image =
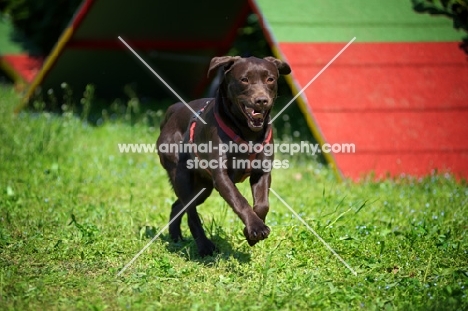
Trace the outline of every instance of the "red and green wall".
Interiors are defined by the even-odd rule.
[[[339,175],[357,180],[373,172],[376,177],[395,176],[402,174],[421,176],[429,174],[435,170],[439,172],[450,172],[457,176],[468,177],[468,64],[467,57],[459,47],[463,33],[454,30],[450,19],[414,13],[410,0],[307,0],[259,0],[251,2],[262,18],[266,32],[275,53],[289,62],[293,70],[293,74],[288,81],[296,91],[300,90],[355,36],[355,41],[306,90],[299,103],[314,134],[321,143],[355,143],[356,154],[330,154],[325,156]]]

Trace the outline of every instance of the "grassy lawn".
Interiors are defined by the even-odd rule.
[[[448,175],[434,175],[422,179],[406,177],[378,182],[339,183],[330,170],[312,160],[290,158],[290,169],[274,171],[272,188],[358,273],[356,277],[272,194],[268,222],[273,232],[268,239],[250,248],[242,235],[243,225],[216,192],[200,209],[206,230],[220,249],[220,253],[210,258],[199,258],[185,222],[183,228],[186,241],[176,244],[170,242],[166,231],[118,278],[117,273],[149,242],[152,236],[166,225],[174,196],[156,154],[120,154],[117,143],[153,143],[159,131],[139,121],[132,126],[124,119],[97,127],[90,126],[69,115],[59,117],[45,113],[13,116],[11,112],[19,99],[10,88],[0,88],[0,310],[53,310],[58,309],[129,310],[261,310],[352,309],[375,310],[389,309],[410,310],[468,310],[468,188],[466,182],[458,182]],[[240,191],[250,198],[250,190],[247,183],[239,185]]]

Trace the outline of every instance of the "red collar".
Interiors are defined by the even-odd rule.
[[[238,135],[228,126],[226,124],[222,119],[219,114],[218,110],[218,106],[216,102],[215,101],[214,110],[214,115],[217,122],[220,127],[225,134],[231,139],[238,144],[248,144],[248,142],[243,139]],[[272,128],[271,125],[268,129],[263,142],[264,145],[270,143],[272,136]]]
[[[228,126],[226,124],[219,115],[217,103],[215,101],[214,110],[214,115],[217,122],[223,132],[231,139],[238,144],[248,144],[248,142],[243,139],[238,135]],[[194,134],[197,118],[193,118],[193,120],[190,125],[189,132],[189,142],[193,144],[194,138]],[[263,145],[270,143],[272,138],[272,127],[269,127],[265,136],[263,143]],[[196,113],[199,115],[201,114],[211,101],[209,101]]]
[[[234,132],[231,128],[227,126],[220,116],[219,117],[218,108],[215,101],[214,110],[214,115],[217,122],[223,132],[231,139],[238,144],[249,144],[247,142]],[[197,122],[197,118],[194,116],[189,127],[189,143],[194,143],[194,138],[195,129]],[[268,129],[263,142],[262,145],[269,144],[272,138],[272,128],[271,125]],[[240,180],[242,183],[246,178],[250,176],[252,169],[249,165],[245,170],[244,174]],[[250,164],[257,156],[257,153],[249,153],[249,160]],[[197,113],[200,115],[208,105],[212,101],[208,101]],[[207,169],[206,170],[210,176],[211,175],[211,171]],[[195,152],[195,156],[198,157],[198,156]]]

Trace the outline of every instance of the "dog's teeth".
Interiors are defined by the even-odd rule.
[[[245,106],[245,111],[249,114],[254,114],[254,109],[249,107]]]

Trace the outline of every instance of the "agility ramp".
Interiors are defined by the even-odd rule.
[[[277,56],[289,62],[293,70],[288,82],[297,93],[355,36],[355,41],[309,86],[298,100],[310,127],[320,143],[340,144],[353,143],[357,147],[354,154],[335,153],[324,155],[339,175],[357,180],[373,172],[376,178],[404,175],[425,176],[436,170],[440,172],[450,172],[459,177],[468,178],[468,66],[467,57],[458,46],[463,34],[454,30],[448,18],[417,14],[413,11],[409,0],[338,0],[328,1],[312,0],[306,1],[258,0],[251,3],[262,18],[267,37]]]
[[[249,10],[248,1],[230,0],[220,2],[215,0],[197,1],[167,1],[143,0],[130,3],[122,0],[84,0],[71,22],[46,60],[41,70],[35,77],[25,99],[25,105],[39,90],[60,92],[60,86],[64,83],[68,84],[76,94],[81,94],[88,84],[94,84],[97,96],[103,98],[115,98],[125,96],[124,91],[126,86],[135,87],[135,92],[142,97],[165,97],[173,95],[127,48],[118,38],[120,36],[170,85],[183,97],[188,100],[200,96],[207,86],[209,81],[206,76],[208,65],[212,57],[227,53],[237,35],[237,31],[244,23]]]

